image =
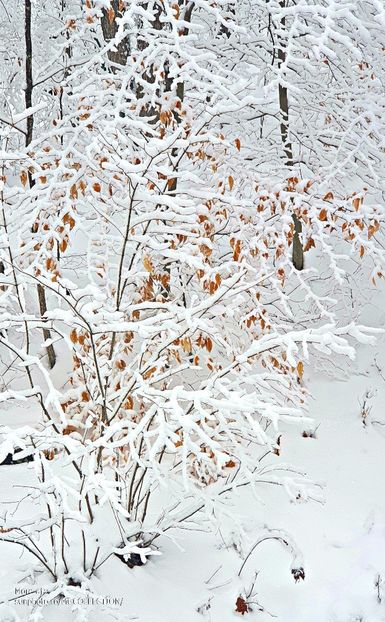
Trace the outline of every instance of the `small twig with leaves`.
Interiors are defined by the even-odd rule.
[[[365,428],[367,426],[369,417],[372,409],[372,405],[371,402],[375,396],[375,391],[367,389],[365,392],[359,403],[360,405],[360,415],[362,422]]]
[[[277,617],[265,609],[256,599],[255,584],[259,574],[259,571],[256,571],[253,580],[249,589],[245,592],[244,596],[239,595],[236,601],[236,607],[235,612],[243,614],[252,612],[255,608],[261,613],[265,613],[272,617]]]

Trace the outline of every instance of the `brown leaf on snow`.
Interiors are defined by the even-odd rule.
[[[249,612],[249,608],[247,603],[246,603],[245,599],[240,596],[239,595],[236,601],[236,607],[235,611],[244,615],[244,614]]]

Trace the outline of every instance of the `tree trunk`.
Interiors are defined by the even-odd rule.
[[[25,73],[26,80],[25,95],[25,105],[27,109],[32,107],[33,80],[32,67],[32,41],[31,18],[31,0],[25,0],[25,44],[26,50]],[[40,283],[37,287],[40,313],[43,318],[47,311],[47,307],[45,291],[43,286]],[[27,118],[27,122],[25,143],[26,147],[31,143],[33,136],[34,117],[31,113]],[[46,347],[50,369],[52,369],[56,362],[56,356],[52,343]],[[32,188],[35,182],[30,171],[28,171],[29,186]],[[43,329],[44,341],[51,337],[49,329]]]
[[[281,118],[280,129],[283,148],[285,156],[285,163],[290,169],[293,165],[293,151],[291,142],[289,138],[289,104],[287,87],[279,83],[279,102]],[[304,252],[300,237],[302,230],[302,224],[297,215],[293,211],[292,216],[294,224],[292,259],[294,267],[298,270],[302,270],[304,266]],[[278,68],[284,63],[286,59],[285,43],[281,37],[278,37]],[[285,16],[280,21],[282,31],[285,32]],[[285,0],[280,0],[281,9],[285,7]]]
[[[118,30],[118,26],[116,20],[116,18],[120,16],[122,12],[120,8],[120,0],[111,0],[110,7],[108,10],[104,8],[102,11],[101,24],[104,39],[107,43],[114,39]],[[126,65],[127,59],[130,51],[129,39],[127,35],[116,47],[116,51],[112,50],[108,51],[108,57],[111,62],[122,66]],[[112,67],[112,71],[115,72],[116,68]]]

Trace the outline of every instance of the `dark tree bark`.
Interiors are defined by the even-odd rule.
[[[225,23],[222,23],[219,30],[219,35],[223,35],[223,34],[228,38],[230,38],[231,34],[231,32]],[[235,17],[235,3],[233,2],[228,5],[228,10],[230,14],[231,15]]]
[[[32,105],[33,81],[32,66],[32,42],[31,19],[31,0],[25,0],[25,45],[26,49],[25,72],[26,81],[25,94],[25,102],[26,108],[30,108]],[[32,114],[27,117],[27,122],[25,143],[27,147],[31,143],[33,135],[34,118]],[[35,184],[31,176],[30,179],[30,185],[32,186]]]
[[[111,0],[110,7],[108,10],[104,8],[102,12],[101,25],[104,39],[107,43],[114,39],[118,30],[117,19],[122,13],[121,3],[120,0]],[[112,63],[124,66],[130,53],[130,45],[128,35],[116,46],[116,51],[112,50],[108,51],[108,58]],[[114,71],[117,69],[113,67],[112,70]]]
[[[289,103],[287,87],[279,83],[279,103],[281,118],[280,129],[283,148],[285,156],[285,162],[288,167],[292,168],[293,164],[293,151],[292,144],[289,137]],[[294,226],[293,244],[292,259],[294,267],[298,270],[302,270],[304,266],[304,252],[300,237],[302,230],[302,224],[297,215],[293,211],[292,215]],[[278,68],[286,61],[286,46],[284,41],[279,36],[277,53],[278,59]],[[282,32],[285,32],[285,17],[283,17],[280,23]],[[280,0],[280,4],[281,8],[286,7],[285,0]]]
[[[25,45],[26,49],[25,72],[26,83],[25,90],[25,105],[27,109],[32,107],[33,85],[32,59],[33,57],[32,37],[31,18],[31,0],[25,0]],[[43,286],[40,283],[37,288],[40,313],[43,318],[47,310],[47,305],[45,291]],[[27,121],[25,142],[26,148],[32,142],[34,123],[34,118],[33,114],[28,114]],[[56,362],[56,355],[52,344],[46,348],[50,368],[52,369]],[[43,328],[43,336],[45,341],[51,338],[50,330]],[[30,170],[28,174],[29,185],[31,189],[35,183]]]

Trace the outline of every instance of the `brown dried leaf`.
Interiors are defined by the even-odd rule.
[[[318,217],[320,221],[326,221],[327,219],[327,212],[324,208],[320,210],[319,215]]]
[[[150,273],[154,272],[154,268],[151,260],[146,254],[143,259],[143,265],[146,271]]]
[[[225,467],[230,468],[235,468],[236,466],[236,464],[232,459],[227,462],[226,461]]]
[[[360,206],[362,202],[362,199],[358,197],[357,197],[353,199],[352,203],[355,210],[356,211],[358,211]]]
[[[244,615],[244,614],[249,612],[249,608],[247,603],[243,597],[239,596],[238,597],[236,601],[236,607],[235,611]]]
[[[27,172],[23,170],[20,174],[20,178],[21,182],[24,187],[27,185],[28,177],[28,176]]]
[[[305,253],[306,252],[310,250],[313,246],[315,249],[315,243],[313,238],[309,238],[309,239],[306,244],[304,248]]]
[[[155,372],[156,371],[156,367],[153,367],[148,370],[148,371],[143,374],[143,378],[146,379],[150,378]]]
[[[302,361],[299,361],[297,365],[297,372],[300,379],[302,380],[303,376],[304,369],[304,365]]]
[[[52,270],[54,268],[55,264],[55,263],[52,257],[48,257],[50,258],[47,258],[45,264],[46,262],[46,269],[48,270]]]
[[[78,192],[76,184],[73,184],[70,189],[70,197],[73,199],[77,199],[78,197]]]
[[[333,193],[330,190],[323,198],[323,200],[328,201],[332,200],[334,197]]]
[[[107,16],[109,23],[112,23],[115,17],[115,12],[112,6],[108,9],[107,14]]]
[[[191,339],[188,337],[186,337],[181,340],[181,344],[184,351],[184,352],[189,353],[190,353],[192,348]]]

